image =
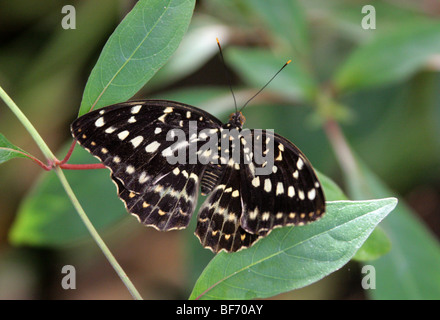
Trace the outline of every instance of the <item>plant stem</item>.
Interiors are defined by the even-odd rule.
[[[63,169],[72,170],[89,170],[104,169],[106,168],[104,164],[100,163],[94,163],[90,164],[60,164],[59,167]]]
[[[332,146],[345,178],[347,185],[349,191],[350,189],[350,196],[355,199],[360,199],[364,197],[362,195],[368,194],[368,188],[365,184],[365,180],[362,175],[361,171],[354,155],[338,123],[332,119],[327,119],[324,125],[324,128],[328,138]]]
[[[83,222],[86,227],[101,250],[115,270],[118,275],[121,279],[133,297],[133,298],[138,300],[142,300],[141,296],[133,284],[128,277],[98,233],[91,222],[78,201],[65,176],[61,168],[57,167],[56,166],[55,171],[65,190],[75,208]]]

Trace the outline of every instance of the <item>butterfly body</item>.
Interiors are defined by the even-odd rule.
[[[141,223],[163,231],[186,228],[195,209],[200,186],[203,195],[208,195],[198,212],[196,234],[202,244],[215,252],[224,251],[237,251],[252,244],[276,227],[290,225],[301,225],[315,220],[325,213],[325,203],[323,191],[310,163],[298,148],[286,139],[268,130],[255,130],[243,129],[245,118],[240,112],[233,113],[226,124],[199,108],[176,102],[163,100],[139,100],[114,105],[88,113],[74,121],[71,127],[72,133],[79,143],[111,170],[111,176],[118,189],[118,194],[129,212],[137,217]]]

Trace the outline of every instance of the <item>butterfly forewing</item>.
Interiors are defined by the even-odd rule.
[[[155,227],[160,230],[180,229],[186,227],[194,210],[197,199],[199,185],[205,166],[201,164],[176,163],[170,165],[167,155],[183,152],[188,160],[189,154],[189,144],[184,143],[180,145],[179,150],[173,148],[174,142],[172,129],[181,129],[185,134],[185,140],[189,141],[188,123],[194,120],[196,133],[205,128],[220,128],[221,122],[214,117],[199,109],[175,102],[159,100],[144,100],[118,104],[102,109],[91,112],[76,120],[72,125],[72,133],[79,143],[91,153],[102,161],[112,172],[111,176],[118,188],[118,194],[125,204],[129,212],[137,216],[142,223]]]

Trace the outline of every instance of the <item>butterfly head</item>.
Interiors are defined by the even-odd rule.
[[[232,113],[229,118],[229,122],[228,123],[232,126],[242,128],[243,124],[245,123],[246,119],[242,113],[240,112],[234,112],[236,113]]]

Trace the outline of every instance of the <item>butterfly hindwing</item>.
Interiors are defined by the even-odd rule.
[[[245,148],[250,144],[242,137],[240,141],[240,160],[236,162],[231,158],[227,164],[219,165],[222,170],[209,169],[205,171],[203,178],[216,176],[221,173],[213,184],[211,193],[200,208],[196,233],[203,245],[215,252],[222,250],[229,251],[236,251],[251,245],[260,238],[267,235],[273,228],[290,225],[302,225],[317,219],[325,212],[325,203],[323,193],[315,173],[309,162],[299,149],[286,139],[269,131],[262,131],[250,130],[252,144],[252,148]],[[266,157],[257,162],[257,153]],[[265,167],[264,174],[258,174],[257,170]]]
[[[227,165],[222,165],[223,173],[218,179],[216,184],[200,208],[197,220],[197,225],[195,233],[204,247],[210,248],[214,253],[223,250],[230,252],[235,251],[251,246],[259,237],[259,235],[248,233],[241,227],[240,218],[243,214],[243,210],[240,186],[241,178],[239,169],[231,158]]]
[[[266,234],[275,227],[291,225],[301,225],[318,219],[325,211],[325,201],[320,184],[310,163],[302,152],[288,140],[270,131],[256,132],[252,129],[253,141],[263,140],[262,144],[254,143],[253,147],[254,153],[273,154],[273,161],[265,161],[258,163],[253,159],[252,165],[245,165],[242,172],[242,197],[247,200],[243,201],[244,205],[243,215],[241,217],[241,225],[246,231],[256,234]],[[266,167],[265,174],[258,175],[255,169]],[[272,139],[272,144],[267,143]]]

